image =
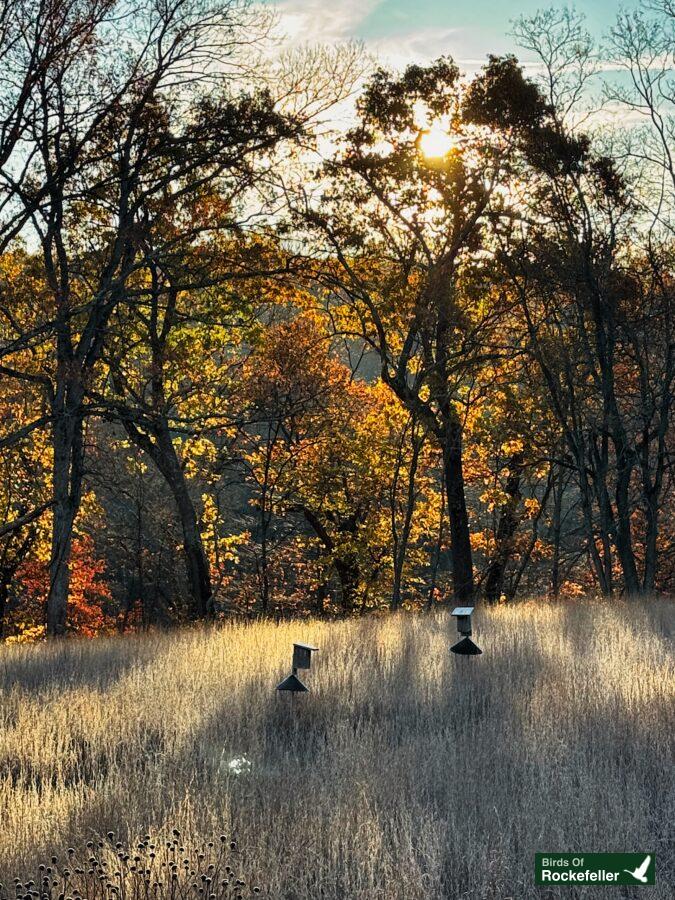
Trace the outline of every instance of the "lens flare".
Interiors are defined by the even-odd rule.
[[[454,146],[453,137],[438,124],[434,124],[430,128],[421,131],[418,141],[418,147],[423,156],[430,159],[441,158],[447,155]]]

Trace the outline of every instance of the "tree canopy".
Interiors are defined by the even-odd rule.
[[[353,48],[306,52],[267,72],[260,62],[267,24],[260,9],[241,0],[150,0],[135,7],[113,0],[41,0],[36,4],[0,2],[0,154],[0,635],[15,640],[139,627],[232,615],[342,614],[453,602],[506,601],[523,594],[632,596],[673,590],[673,384],[675,380],[672,81],[672,8],[617,18],[604,51],[631,77],[604,85],[608,104],[647,112],[646,124],[596,127],[586,107],[588,81],[599,76],[594,47],[577,13],[551,11],[517,22],[516,36],[542,63],[544,78],[530,78],[514,56],[492,57],[470,78],[448,57],[397,72],[380,67],[357,82],[367,64]],[[319,140],[325,114],[358,84],[351,125]]]

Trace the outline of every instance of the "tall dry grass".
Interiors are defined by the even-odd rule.
[[[0,649],[0,881],[31,872],[39,859],[111,830],[133,841],[147,832],[169,835],[175,826],[196,842],[222,832],[235,837],[266,896],[288,900],[328,900],[445,898],[640,897],[633,888],[537,889],[532,885],[534,851],[656,851],[658,884],[648,892],[652,900],[672,898],[675,879],[672,823],[675,819],[673,601],[643,604],[527,604],[478,610],[475,637],[485,652],[480,658],[456,657],[447,650],[456,636],[449,617],[402,616],[335,623],[254,624],[129,638]],[[312,641],[321,648],[309,678],[311,694],[294,698],[276,695],[273,687],[288,671],[293,640]]]

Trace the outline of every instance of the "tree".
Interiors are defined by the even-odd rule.
[[[253,500],[261,514],[260,541],[269,541],[273,520],[299,515],[299,527],[309,528],[322,548],[318,562],[318,592],[324,597],[331,572],[338,578],[340,606],[346,612],[383,604],[388,596],[400,606],[404,575],[412,576],[421,556],[410,551],[421,546],[436,502],[431,467],[434,461],[424,453],[420,434],[409,444],[410,425],[407,411],[386,387],[355,378],[353,372],[335,354],[322,317],[306,312],[267,329],[256,352],[251,355],[244,371],[249,385],[242,393],[251,399],[248,428],[244,436],[245,460],[257,487]],[[269,592],[261,595],[263,610],[270,601]]]
[[[649,283],[635,272],[637,261],[631,242],[637,232],[633,206],[625,184],[608,157],[595,153],[587,135],[569,131],[552,106],[535,103],[521,128],[519,150],[512,160],[514,177],[520,180],[521,215],[499,235],[505,249],[501,257],[519,298],[530,349],[538,363],[576,469],[588,538],[588,551],[602,591],[613,591],[613,553],[615,549],[627,594],[653,589],[652,565],[648,566],[640,579],[636,558],[631,494],[635,469],[644,455],[645,502],[651,490],[661,491],[665,451],[663,440],[670,414],[673,372],[670,302],[663,294],[647,302],[651,312],[644,318],[645,297],[638,301],[634,289]],[[512,76],[497,62],[487,69],[495,97],[508,95]],[[500,126],[504,114],[500,105],[478,99],[477,113],[484,123]],[[649,449],[658,446],[654,461]],[[597,542],[594,505],[597,509]]]
[[[192,437],[206,437],[227,421],[227,372],[229,345],[243,334],[241,326],[251,315],[246,283],[255,281],[259,292],[264,278],[287,269],[286,262],[255,237],[229,238],[238,227],[234,211],[257,176],[254,157],[264,151],[269,153],[279,141],[293,133],[292,123],[275,114],[267,98],[245,98],[232,103],[228,112],[222,111],[219,140],[223,157],[216,195],[204,190],[178,202],[169,194],[161,205],[157,202],[145,218],[143,239],[147,256],[128,285],[124,302],[117,313],[115,334],[106,344],[105,359],[109,367],[111,392],[93,397],[108,415],[122,424],[130,440],[143,450],[162,474],[174,498],[182,532],[189,591],[195,617],[204,618],[214,613],[209,561],[203,544],[199,519],[186,474],[187,456],[178,448]]]
[[[49,290],[37,331],[54,340],[52,366],[41,378],[50,406],[53,459],[53,530],[47,617],[50,636],[65,632],[69,581],[69,560],[74,522],[81,502],[84,467],[84,421],[87,414],[86,394],[98,376],[105,342],[113,315],[127,297],[127,283],[149,260],[143,233],[155,205],[182,202],[218,178],[231,161],[230,131],[232,102],[227,95],[232,70],[222,63],[250,33],[242,30],[247,18],[245,3],[234,0],[152,2],[128,17],[122,16],[118,3],[95,0],[66,0],[46,5],[47,34],[64,30],[74,38],[48,57],[31,85],[22,118],[26,152],[19,186],[14,177],[15,159],[10,157],[1,172],[12,214],[3,228],[6,236],[17,235],[29,222],[40,251],[44,278]],[[248,102],[250,114],[238,123],[245,129],[255,120],[257,107],[270,109],[271,101],[263,99]],[[15,353],[30,336],[18,334],[9,348]],[[39,55],[41,31],[30,29],[36,50]]]
[[[534,88],[527,83],[515,66],[510,66],[511,92],[504,100],[503,121],[485,128],[475,98],[489,100],[494,84],[486,72],[465,90],[454,62],[444,58],[427,67],[410,66],[400,78],[379,70],[358,101],[359,124],[348,135],[339,157],[325,168],[331,186],[318,205],[307,204],[303,215],[324,239],[333,260],[317,267],[317,276],[331,293],[329,304],[350,308],[340,320],[340,327],[364,340],[380,359],[381,378],[428,431],[442,451],[450,529],[454,587],[457,602],[469,603],[474,589],[470,531],[463,472],[463,421],[467,388],[475,372],[494,357],[487,335],[500,313],[499,297],[489,286],[483,265],[488,222],[503,212],[505,201],[501,178],[527,105],[545,106]]]
[[[19,361],[23,379],[3,375],[4,366],[0,363],[0,405],[4,413],[0,425],[0,639],[3,635],[8,606],[12,597],[12,586],[24,564],[43,549],[48,533],[46,516],[51,506],[49,488],[50,447],[45,426],[48,422],[47,406],[42,395],[40,375],[45,356],[38,350],[26,348],[14,358]],[[0,321],[1,340],[11,340],[12,326],[30,327],[35,297],[40,293],[40,282],[35,279],[29,256],[24,252],[7,253],[0,258],[0,291],[13,297],[11,312]]]
[[[636,125],[624,130],[620,156],[635,187],[634,197],[646,216],[652,239],[657,240],[663,231],[672,238],[675,212],[675,66],[673,61],[675,48],[675,7],[670,0],[655,0],[642,9],[621,11],[610,29],[605,50],[612,62],[625,77],[605,79],[605,93],[608,100],[633,115]]]

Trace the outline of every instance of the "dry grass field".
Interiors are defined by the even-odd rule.
[[[538,889],[533,886],[534,851],[656,851],[658,884],[643,895],[654,900],[672,899],[675,883],[674,659],[675,603],[666,600],[642,604],[526,604],[478,610],[474,637],[485,653],[479,657],[456,657],[447,650],[456,637],[452,620],[444,616],[402,616],[341,622],[265,623],[126,638],[0,648],[0,882],[32,872],[43,857],[111,830],[135,840],[146,832],[165,836],[176,826],[193,843],[221,833],[237,837],[246,868],[274,900],[415,900],[421,898],[459,898],[640,897],[634,888]],[[293,699],[275,694],[274,685],[288,673],[293,640],[314,642],[321,648],[307,681],[312,693]]]

